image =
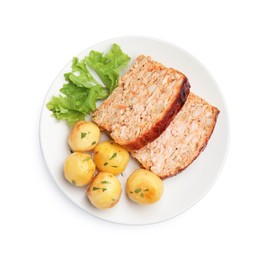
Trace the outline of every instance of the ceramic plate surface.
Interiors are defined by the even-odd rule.
[[[143,37],[123,37],[109,40],[102,42],[91,47],[78,55],[81,59],[92,50],[97,50],[103,52],[107,52],[113,43],[119,44],[123,51],[131,57],[130,65],[136,57],[141,54],[149,55],[155,60],[160,62],[168,67],[172,67],[184,73],[188,78],[191,85],[191,91],[198,95],[220,110],[216,126],[206,148],[194,162],[185,170],[176,176],[168,179],[164,180],[164,192],[161,200],[154,204],[146,206],[141,206],[129,200],[125,193],[125,183],[129,174],[139,167],[138,163],[133,159],[131,159],[123,176],[119,175],[118,177],[122,185],[123,190],[120,201],[115,207],[105,210],[100,210],[93,207],[90,203],[86,196],[86,187],[82,188],[73,186],[64,179],[63,170],[63,164],[70,152],[67,142],[67,137],[69,133],[69,128],[65,122],[58,122],[51,116],[51,112],[46,107],[46,103],[50,101],[51,97],[59,95],[59,90],[65,82],[63,74],[71,70],[71,62],[59,73],[48,92],[43,105],[40,121],[40,142],[43,155],[49,171],[59,187],[73,202],[92,215],[105,220],[117,223],[137,225],[154,223],[166,220],[175,216],[183,212],[188,209],[201,199],[209,190],[217,178],[223,166],[227,153],[229,141],[229,121],[225,102],[220,90],[216,82],[206,68],[196,59],[191,55],[182,49],[174,45],[161,40]],[[107,136],[103,135],[102,140],[107,139]]]

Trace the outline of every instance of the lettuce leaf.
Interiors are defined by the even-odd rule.
[[[96,109],[96,101],[106,99],[116,86],[117,86],[120,72],[122,68],[126,67],[130,59],[127,55],[123,53],[121,49],[117,44],[113,44],[109,52],[105,55],[96,51],[91,51],[88,56],[85,56],[81,61],[76,57],[73,58],[72,63],[72,71],[64,75],[66,82],[60,90],[61,94],[57,97],[53,96],[51,100],[47,104],[47,108],[52,112],[52,116],[59,120],[66,120],[69,125],[71,126],[79,120],[84,120],[86,115],[87,115]],[[87,66],[91,67],[99,76],[104,85],[101,85],[93,76],[90,72]]]
[[[90,72],[88,70],[84,61],[84,59],[80,61],[79,61],[77,57],[74,57],[72,61],[72,72],[65,74],[65,79],[69,80],[75,84],[79,87],[92,88],[97,86],[101,86],[94,78]]]
[[[53,96],[50,102],[48,104],[47,102],[47,107],[49,110],[53,112],[52,115],[54,117],[58,120],[66,120],[68,124],[70,126],[76,123],[77,121],[82,120],[85,118],[85,114],[78,111],[75,106],[73,102],[68,98],[61,95],[57,97]]]
[[[122,51],[119,45],[115,44],[113,44],[109,52],[104,55],[104,54],[94,50],[90,52],[89,56],[85,57],[85,61],[87,65],[95,71],[109,90],[110,92],[111,93],[117,85],[118,83],[119,76],[121,69],[127,66],[129,61],[130,61],[130,57],[124,53]]]

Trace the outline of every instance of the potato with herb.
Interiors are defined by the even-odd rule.
[[[98,126],[92,122],[82,121],[78,121],[72,128],[68,138],[68,143],[72,151],[81,152],[86,152],[94,149],[100,139],[100,130]]]
[[[88,184],[91,180],[94,174],[96,167],[95,163],[94,163],[90,154],[87,154],[79,152],[75,152],[71,154],[67,157],[67,158],[64,165],[64,175],[67,180],[71,183],[77,186],[84,186]]]
[[[161,198],[163,191],[163,182],[158,176],[151,172],[147,170],[141,169],[137,169],[139,170],[136,170],[128,177],[126,185],[126,191],[129,198],[133,201],[138,203],[142,205],[149,204],[151,204],[157,201]]]
[[[98,144],[94,150],[94,163],[95,161],[97,167],[100,171],[104,171],[112,173],[116,175],[122,173],[126,167],[128,163],[129,159],[129,154],[127,150],[112,141],[107,141],[99,144]]]
[[[112,173],[104,172],[100,172],[93,178],[87,191],[87,194],[88,198],[93,205],[97,208],[102,209],[110,208],[116,205],[120,198],[122,191],[121,185],[119,181],[116,176],[115,177]]]

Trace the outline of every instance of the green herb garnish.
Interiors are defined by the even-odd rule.
[[[84,159],[83,162],[84,162],[88,161],[92,158],[88,157]]]
[[[98,187],[93,187],[93,191],[101,189]]]
[[[72,182],[72,184],[76,185],[76,181],[74,180],[70,181]]]
[[[143,198],[144,198],[144,194],[142,192],[140,196]]]
[[[84,137],[88,134],[87,133],[81,132],[81,139],[86,138]]]
[[[90,144],[92,145],[96,144],[96,141],[95,141]]]
[[[106,180],[104,181],[102,181],[101,184],[109,184],[112,183]]]
[[[107,188],[102,188],[103,192],[107,190]]]
[[[135,193],[139,193],[141,190],[142,189],[138,188],[134,190]]]
[[[111,167],[116,168],[119,166],[114,165]]]
[[[104,166],[108,165],[108,162],[106,162],[105,161]]]
[[[117,153],[113,153],[113,154],[110,158],[109,160],[111,160],[117,156]]]

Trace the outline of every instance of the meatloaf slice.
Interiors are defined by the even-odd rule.
[[[119,81],[119,85],[103,103],[92,115],[92,120],[109,133],[116,143],[124,146],[129,150],[139,149],[156,139],[167,127],[184,104],[189,93],[190,85],[185,75],[172,68],[168,68],[157,62],[152,60],[151,57],[142,55],[137,58],[133,64],[123,77]]]
[[[131,152],[133,157],[137,159],[146,169],[152,171],[162,179],[176,175],[191,164],[196,159],[200,153],[206,146],[214,129],[219,111],[216,107],[212,106],[203,99],[192,93],[190,93],[182,109],[176,116],[167,129],[155,140],[139,150]]]

